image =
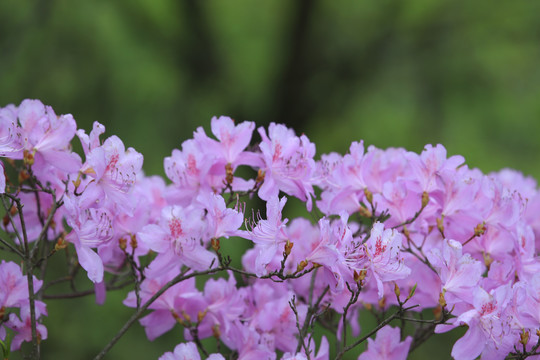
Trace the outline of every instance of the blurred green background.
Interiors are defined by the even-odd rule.
[[[400,0],[360,1],[275,0],[271,1],[227,0],[1,0],[0,5],[0,105],[18,104],[25,98],[39,98],[59,113],[73,113],[80,127],[90,131],[93,120],[105,124],[108,135],[115,134],[145,155],[144,170],[149,174],[163,174],[163,159],[201,124],[208,129],[211,116],[228,115],[239,121],[251,120],[262,126],[272,121],[287,124],[316,142],[319,154],[331,151],[346,152],[351,141],[362,139],[379,147],[402,147],[419,152],[426,143],[443,143],[451,154],[463,154],[469,165],[487,172],[510,166],[536,178],[540,177],[540,10],[540,2],[518,0],[513,2]],[[116,306],[126,293],[110,294],[104,310],[96,308],[89,299],[50,302],[48,324],[51,339],[43,343],[44,359],[90,359],[131,314],[131,310]],[[178,343],[172,333],[152,344],[145,340],[141,327],[135,327],[118,343],[108,359],[153,359]],[[437,350],[437,358],[449,358],[449,344],[434,342],[429,350],[410,357],[420,359]]]

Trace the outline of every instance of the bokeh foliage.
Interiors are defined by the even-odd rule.
[[[0,2],[0,105],[19,102],[25,98],[39,98],[60,113],[73,113],[80,126],[88,130],[96,119],[106,126],[108,135],[115,134],[144,154],[147,174],[163,174],[162,160],[200,125],[208,127],[211,116],[226,114],[240,121],[246,119],[263,125],[272,121],[285,123],[308,136],[318,147],[319,153],[333,151],[346,152],[351,141],[362,139],[379,147],[401,146],[419,152],[426,143],[443,143],[451,154],[463,154],[470,165],[487,172],[510,166],[540,179],[540,17],[540,2],[519,0],[503,2],[437,0],[324,1],[174,0],[4,0]],[[91,298],[49,304],[48,324],[51,339],[44,343],[44,358],[89,358],[117,331],[131,310],[115,306],[125,294],[111,294],[104,310],[93,307]],[[111,359],[151,358],[173,348],[176,333],[148,344],[140,328],[132,329],[110,354]],[[439,356],[449,354],[449,346],[434,343]]]

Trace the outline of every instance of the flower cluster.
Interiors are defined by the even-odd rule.
[[[48,334],[40,316],[47,314],[42,300],[56,279],[41,289],[46,262],[67,247],[75,248],[75,269],[80,265],[94,285],[97,303],[105,301],[106,292],[126,280],[134,287],[123,303],[135,309],[150,341],[180,325],[186,341],[160,359],[200,359],[200,352],[215,360],[225,358],[219,354],[208,354],[200,340],[213,337],[225,353],[239,359],[328,359],[334,350],[338,359],[367,339],[368,348],[359,358],[405,359],[412,345],[427,339],[424,323],[429,322],[431,335],[467,325],[468,331],[453,346],[452,356],[457,359],[504,359],[509,353],[523,358],[540,354],[540,196],[535,181],[509,169],[487,175],[464,164],[462,156],[448,156],[443,145],[428,146],[419,154],[395,148],[384,150],[354,142],[346,155],[331,153],[315,159],[315,146],[306,135],[297,136],[292,129],[277,123],[258,129],[259,139],[254,139],[255,124],[247,121],[237,124],[227,116],[211,119],[212,138],[201,127],[163,162],[169,181],[142,173],[143,156],[114,136],[101,140],[105,127],[96,122],[90,134],[78,129],[72,115],[59,115],[37,100],[24,100],[18,107],[10,105],[0,110],[0,192],[6,213],[1,247],[21,257],[27,275],[13,261],[0,264],[0,340],[6,340],[6,328],[15,333],[10,349],[18,350],[22,341],[33,341],[35,351]],[[394,311],[377,330],[360,329],[359,317],[366,309],[381,317]],[[286,219],[288,197],[303,201],[311,217]],[[251,243],[241,260],[241,267],[235,266],[223,243]],[[325,336],[317,344],[312,333],[316,323],[334,332],[339,349],[331,348]],[[418,327],[401,342],[398,326],[407,321]],[[265,203],[265,209],[246,211],[247,201],[256,196]],[[76,135],[83,148],[81,156],[72,151],[71,143]],[[419,319],[423,308],[435,311],[433,320]],[[227,275],[216,278],[204,277],[211,274]]]

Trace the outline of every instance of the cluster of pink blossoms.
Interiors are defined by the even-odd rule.
[[[540,196],[535,181],[509,169],[486,175],[476,169],[469,169],[461,156],[448,157],[443,145],[427,146],[421,154],[393,148],[384,150],[354,142],[346,155],[332,153],[315,160],[315,144],[280,123],[257,129],[260,137],[253,142],[254,122],[236,123],[228,117],[212,118],[210,138],[201,127],[163,162],[169,181],[142,173],[143,156],[114,135],[103,140],[104,126],[96,122],[90,134],[78,129],[72,115],[59,115],[37,100],[25,100],[17,107],[10,105],[0,110],[0,193],[7,212],[3,228],[11,237],[2,240],[2,247],[20,255],[27,271],[37,274],[45,258],[53,262],[55,253],[72,244],[78,262],[94,285],[98,303],[105,301],[106,290],[127,272],[135,287],[123,303],[145,314],[140,320],[150,341],[178,326],[183,326],[185,341],[159,359],[200,359],[206,352],[200,340],[213,337],[238,359],[329,359],[331,350],[326,336],[316,343],[312,331],[315,322],[336,332],[337,359],[357,345],[353,340],[376,332],[360,328],[359,315],[363,309],[382,314],[398,309],[393,319],[410,320],[423,309],[434,309],[432,332],[441,333],[466,324],[468,331],[453,346],[452,356],[457,359],[503,359],[510,353],[539,358],[540,334]],[[23,341],[48,337],[40,315],[46,315],[42,280],[34,277],[33,294],[29,294],[28,280],[17,263],[3,261],[0,267],[0,340],[6,340],[6,328],[15,333],[10,349],[18,350]],[[398,321],[380,328],[359,359],[405,359],[425,327],[401,339]],[[241,269],[233,266],[221,243],[249,241],[253,246],[243,255]],[[306,203],[310,218],[284,219],[288,196]],[[256,196],[266,204],[262,211],[246,211],[245,201]],[[70,148],[75,135],[83,146],[83,159]],[[217,273],[226,275],[202,281],[202,275]],[[24,205],[24,214],[17,214],[17,200]],[[221,354],[210,354],[207,359],[225,359]],[[346,344],[349,328],[353,346]]]

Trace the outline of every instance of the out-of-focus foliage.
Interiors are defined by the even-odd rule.
[[[88,130],[95,119],[107,126],[107,135],[116,134],[145,155],[145,172],[162,174],[162,160],[200,125],[208,126],[211,116],[224,114],[263,125],[272,121],[285,123],[304,133],[319,146],[318,152],[346,151],[351,141],[362,139],[379,147],[402,146],[419,152],[426,143],[443,143],[452,154],[463,154],[469,164],[486,172],[512,166],[540,179],[540,20],[540,2],[519,0],[510,2],[401,0],[351,1],[146,0],[5,0],[0,2],[0,104],[18,103],[25,98],[38,98],[61,113],[73,113],[80,126]],[[105,312],[90,306],[91,298],[50,306],[49,322],[59,321],[60,325],[49,325],[50,337],[44,344],[45,358],[89,358],[118,330],[131,311],[111,306],[111,295]],[[153,358],[176,345],[173,334],[156,344],[147,343],[140,328],[131,330],[112,352],[110,359]],[[450,351],[438,351],[438,357]]]

